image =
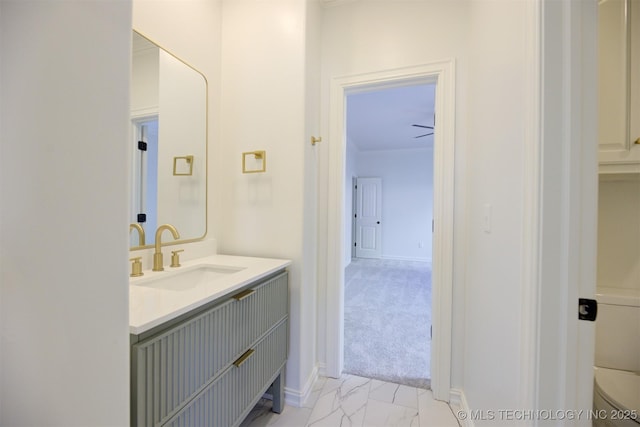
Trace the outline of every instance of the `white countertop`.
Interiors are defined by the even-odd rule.
[[[285,268],[291,264],[291,260],[247,257],[226,255],[213,255],[202,258],[181,262],[181,267],[173,268],[166,266],[164,271],[160,272],[145,270],[143,276],[130,279],[129,321],[131,334],[139,334],[214,300],[229,294],[256,280],[267,276]],[[242,268],[241,270],[215,280],[205,286],[180,291],[159,289],[144,286],[145,282],[178,274],[200,265],[209,265]]]

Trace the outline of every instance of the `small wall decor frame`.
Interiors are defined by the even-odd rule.
[[[191,155],[184,156],[174,157],[173,168],[173,176],[191,176],[193,173],[193,169],[194,157],[195,156]]]
[[[242,152],[242,173],[261,173],[266,172],[266,151],[260,151]]]

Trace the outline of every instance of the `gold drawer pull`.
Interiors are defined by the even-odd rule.
[[[640,138],[636,139],[634,143],[636,144],[640,144]]]
[[[233,297],[235,300],[240,301],[246,298],[255,292],[255,290],[253,289],[248,289],[235,295]]]
[[[255,350],[254,349],[250,349],[243,353],[234,363],[233,361],[233,365],[239,368],[240,366],[254,354]]]

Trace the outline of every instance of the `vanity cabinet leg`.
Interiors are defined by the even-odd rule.
[[[273,384],[273,392],[272,411],[276,413],[281,413],[284,408],[284,368],[283,368]]]

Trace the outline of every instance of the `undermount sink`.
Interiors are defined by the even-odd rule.
[[[138,286],[163,290],[178,291],[185,291],[209,285],[217,280],[238,272],[244,270],[244,267],[223,266],[215,265],[198,265],[164,273],[151,277],[138,279],[131,282],[132,286]]]

